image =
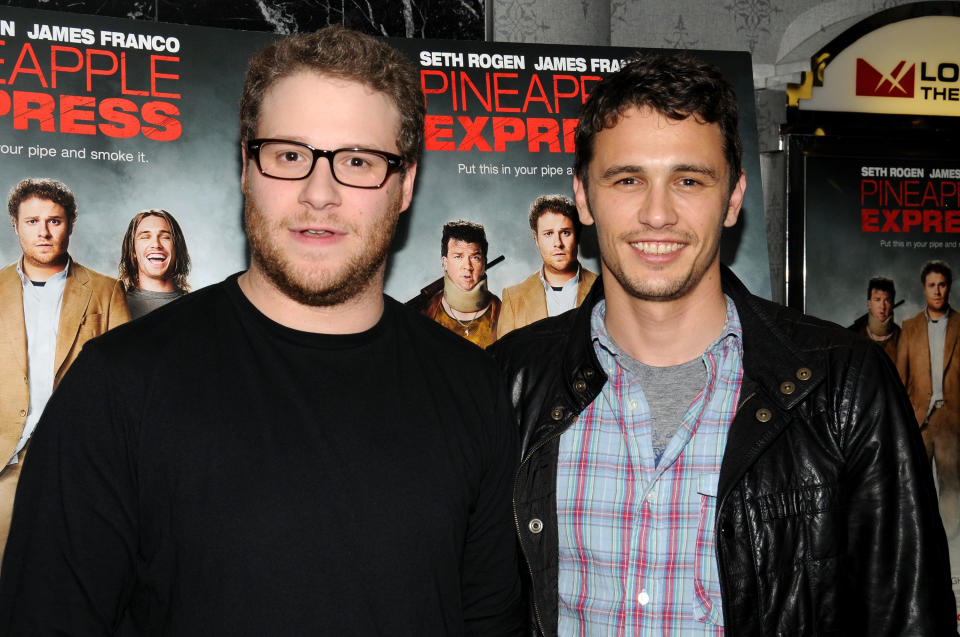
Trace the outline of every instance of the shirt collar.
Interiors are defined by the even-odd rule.
[[[68,254],[66,264],[63,270],[51,276],[47,281],[47,283],[55,282],[67,278],[72,260]],[[23,261],[23,256],[17,261],[16,270],[21,279],[23,287],[25,287],[33,285],[32,281],[25,275],[22,265]]]
[[[579,284],[581,269],[579,262],[578,264],[577,270],[574,276],[565,282],[561,287],[562,291],[572,287],[576,286]],[[549,292],[554,291],[554,286],[548,283],[544,275],[544,266],[541,266],[539,273],[539,277],[544,287],[545,292]]]
[[[725,322],[720,334],[705,350],[704,354],[721,350],[726,339],[731,338],[735,340],[738,347],[742,350],[743,330],[735,304],[729,296],[724,295],[726,306]],[[614,356],[626,354],[615,342],[609,334],[605,325],[605,300],[601,299],[594,307],[591,314],[591,339]]]
[[[931,323],[939,323],[939,322],[949,318],[949,317],[952,312],[951,308],[948,306],[945,314],[939,319],[932,319],[929,314],[926,307],[923,312],[928,324]]]

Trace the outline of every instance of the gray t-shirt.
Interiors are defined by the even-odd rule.
[[[160,292],[137,289],[126,291],[126,301],[132,319],[138,318],[186,294],[184,291]]]
[[[655,460],[658,464],[671,438],[679,428],[684,416],[699,393],[705,388],[707,372],[703,360],[699,357],[678,365],[665,367],[655,367],[646,365],[634,359],[613,342],[618,363],[630,373],[636,376],[649,406],[652,424],[651,439]]]

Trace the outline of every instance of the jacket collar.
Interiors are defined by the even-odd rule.
[[[791,314],[782,307],[752,295],[730,269],[721,264],[721,282],[723,290],[734,302],[743,328],[743,355],[744,375],[753,381],[783,410],[791,409],[804,399],[825,376],[825,366],[822,353],[812,349],[802,350],[783,332],[783,326],[799,321],[799,315]],[[577,380],[590,368],[593,382],[587,382],[598,390],[607,379],[594,353],[590,335],[590,318],[594,305],[604,298],[602,278],[598,277],[590,292],[575,314],[571,335],[563,361],[564,371],[563,378]],[[747,397],[741,394],[741,401]]]

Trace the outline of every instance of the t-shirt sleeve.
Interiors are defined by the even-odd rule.
[[[135,479],[129,418],[96,343],[87,346],[50,399],[29,445],[18,489],[9,540],[5,552],[0,583],[0,634],[114,635],[134,586],[134,559],[137,549],[137,515]]]
[[[484,469],[475,505],[470,515],[468,537],[464,552],[462,578],[463,610],[467,635],[492,636],[525,634],[525,613],[523,608],[512,507],[512,488],[517,452],[516,430],[513,425],[506,397],[498,382],[492,421],[485,432],[485,456]]]

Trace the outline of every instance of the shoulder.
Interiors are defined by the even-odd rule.
[[[542,289],[539,273],[535,272],[527,278],[519,283],[504,289],[503,294],[504,302],[529,294],[537,290],[537,288]]]
[[[582,266],[581,268],[580,277],[581,284],[586,285],[591,285],[597,279],[598,275]]]
[[[499,375],[491,356],[481,348],[426,316],[407,307],[390,297],[386,297],[387,308],[397,331],[397,345],[406,362],[421,369],[424,377],[443,379],[444,384],[456,378],[460,386],[480,382],[491,388],[499,382]]]
[[[537,361],[538,365],[548,366],[550,361],[559,361],[566,349],[567,344],[573,336],[575,321],[578,311],[574,309],[556,316],[549,317],[510,332],[499,339],[488,349],[503,370],[510,374],[522,367],[526,367],[532,361]]]
[[[901,326],[901,330],[904,335],[908,335],[919,332],[922,330],[925,331],[926,325],[926,319],[923,310],[914,316],[904,320]],[[952,315],[950,320],[953,320]]]
[[[22,285],[21,281],[16,269],[17,267],[17,262],[14,262],[0,269],[0,286],[6,286],[15,283],[18,287]]]
[[[98,272],[82,265],[74,261],[70,265],[70,270],[68,276],[68,281],[72,279],[90,286],[94,289],[101,292],[105,291],[109,293],[118,285],[118,279]]]
[[[96,339],[86,346],[100,348],[104,354],[121,359],[135,361],[151,356],[167,358],[189,355],[205,349],[203,345],[213,341],[235,311],[225,289],[226,282],[221,282],[196,291],[159,308],[137,320],[117,326]]]

